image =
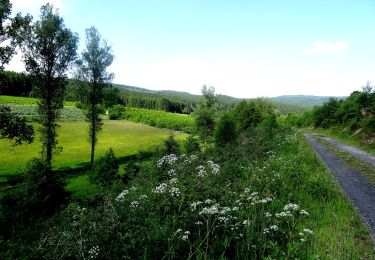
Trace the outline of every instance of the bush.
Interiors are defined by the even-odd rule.
[[[109,119],[113,120],[117,120],[122,118],[123,116],[123,112],[124,114],[125,110],[124,106],[118,104],[118,105],[113,106],[110,110],[109,115]]]
[[[27,203],[29,208],[32,213],[40,215],[53,213],[65,200],[68,195],[64,188],[65,184],[59,176],[45,165],[40,159],[33,159],[27,163],[27,168],[25,177],[26,197]]]
[[[238,136],[236,127],[236,123],[234,119],[229,113],[225,113],[220,119],[218,123],[217,127],[215,131],[215,140],[216,144],[218,147],[224,145],[230,144],[235,142],[236,141]]]
[[[98,159],[95,163],[94,171],[92,173],[91,177],[91,181],[102,186],[109,186],[119,177],[118,175],[119,163],[112,149],[110,148],[105,154],[105,155]]]
[[[165,140],[164,145],[164,154],[179,154],[180,149],[179,146],[179,145],[176,140],[175,137],[174,133],[171,131],[168,138]]]
[[[189,136],[188,136],[184,144],[185,152],[188,154],[193,153],[201,150],[200,149],[199,143],[197,138],[191,135]]]

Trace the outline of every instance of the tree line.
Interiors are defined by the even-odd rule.
[[[309,127],[311,126],[326,129],[332,127],[339,127],[347,129],[353,133],[359,130],[365,134],[365,139],[373,136],[375,132],[375,87],[368,81],[365,86],[363,86],[361,91],[355,91],[350,94],[350,96],[345,99],[338,99],[332,98],[320,106],[316,106],[312,109],[303,113],[302,115],[298,116],[294,114],[290,114],[285,118],[285,122],[288,124],[300,127]]]

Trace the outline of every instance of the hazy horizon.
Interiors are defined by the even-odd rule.
[[[85,46],[85,28],[92,26],[97,27],[102,36],[112,45],[115,59],[110,71],[115,73],[114,83],[140,87],[155,90],[173,90],[199,94],[203,85],[214,86],[217,93],[240,98],[269,97],[284,95],[346,96],[359,89],[369,80],[374,82],[375,56],[373,44],[375,40],[375,2],[368,0],[358,1],[324,0],[310,1],[278,1],[274,0],[258,1],[201,1],[197,0],[183,1],[162,0],[158,1],[130,1],[60,0],[13,0],[13,14],[19,12],[32,14],[35,20],[39,19],[39,9],[42,4],[50,2],[57,7],[68,28],[80,35],[80,52]],[[19,53],[5,69],[23,71],[24,67]]]

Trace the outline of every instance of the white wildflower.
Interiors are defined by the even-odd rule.
[[[302,215],[310,216],[308,215],[310,214],[306,211],[305,210],[301,210],[300,213]]]
[[[263,234],[267,234],[271,232],[270,231],[268,228],[264,228],[263,233]]]
[[[128,193],[129,195],[129,191],[127,190],[123,190],[116,198],[115,200],[119,202],[123,200]]]
[[[244,193],[249,193],[250,192],[250,188],[245,188]]]
[[[139,200],[143,200],[148,198],[148,196],[146,195],[140,195],[139,198]]]
[[[132,201],[130,205],[130,207],[135,208],[137,208],[139,206],[139,202],[137,201]]]
[[[315,233],[312,231],[313,230],[307,229],[302,230],[306,233],[311,234]]]
[[[202,223],[204,222],[198,221],[194,223],[199,226],[204,224]]]
[[[241,223],[244,225],[249,225],[250,221],[249,220],[245,220]]]
[[[135,190],[136,192],[137,188],[133,186],[133,187],[130,188],[130,191],[134,192]]]
[[[214,200],[208,199],[207,199],[203,202],[206,204],[210,204],[214,203]]]
[[[180,193],[180,190],[178,188],[174,187],[172,187],[169,192],[172,197],[179,197]]]
[[[177,178],[174,178],[170,179],[169,183],[171,184],[175,184],[178,183],[178,179]]]
[[[291,209],[291,210],[295,211],[299,209],[299,206],[296,204],[290,203],[284,206],[284,211],[287,211]]]
[[[265,215],[267,218],[272,217],[272,216],[273,215],[268,212],[266,212]]]
[[[302,236],[303,238],[304,234],[305,233],[300,232],[299,235],[300,236]]]
[[[205,215],[210,215],[217,214],[219,212],[218,205],[219,204],[215,204],[209,207],[204,207],[199,213],[200,215],[207,214]]]
[[[278,226],[277,225],[273,225],[268,228],[271,230],[277,231],[278,230]]]
[[[302,243],[306,241],[305,239],[301,238],[300,240]]]
[[[155,188],[153,192],[156,193],[164,193],[166,191],[167,185],[166,183],[161,183],[160,185]]]
[[[88,259],[94,259],[98,257],[99,253],[99,246],[95,246],[91,248],[88,252],[89,256],[88,255]]]
[[[192,202],[190,206],[191,207],[191,211],[192,211],[196,210],[197,206],[203,203],[204,202],[198,201],[196,202]]]
[[[229,219],[230,218],[223,216],[221,216],[218,218],[219,222],[224,223],[226,223]]]
[[[178,157],[174,154],[169,154],[171,155],[167,155],[163,157],[157,161],[157,167],[159,168],[165,165],[173,165],[178,159]]]
[[[172,177],[176,175],[176,171],[174,169],[170,169],[167,173],[170,177]]]

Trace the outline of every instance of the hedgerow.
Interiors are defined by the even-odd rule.
[[[166,128],[174,130],[181,131],[189,133],[193,133],[195,128],[195,124],[193,116],[183,114],[171,113],[162,111],[137,108],[128,108],[128,106],[123,114],[123,118],[131,121],[144,123],[153,126],[161,128]]]

